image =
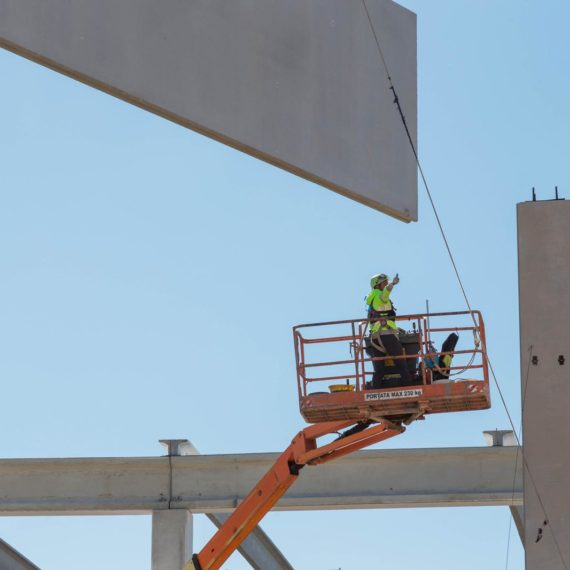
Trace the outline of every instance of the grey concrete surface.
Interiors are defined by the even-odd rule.
[[[361,0],[186,0],[41,0],[0,0],[0,46],[326,187],[405,221],[417,220],[417,170]],[[367,0],[368,7],[413,137],[417,143],[416,15],[390,0]]]
[[[0,539],[0,570],[40,570],[39,567],[34,564],[3,540]]]
[[[151,557],[152,561],[151,570],[180,570],[193,555],[193,522],[191,513],[184,510],[162,510],[152,512],[152,550]]]
[[[510,509],[511,515],[516,528],[520,539],[524,548],[525,542],[524,519],[524,506],[511,506]]]
[[[561,570],[570,566],[570,487],[568,483],[570,470],[570,424],[568,420],[570,394],[570,201],[553,201],[519,203],[517,208],[518,228],[521,377],[523,400],[523,422],[525,469],[524,478],[525,553],[527,570]]]
[[[172,457],[172,494],[170,499],[170,481],[169,458],[15,459],[0,460],[0,515],[119,514],[127,513],[142,514],[170,507],[200,513],[230,512],[269,468],[278,455],[274,453]],[[274,510],[287,510],[448,506],[522,505],[522,484],[520,462],[513,495],[513,483],[516,449],[509,447],[385,450],[362,451],[322,466],[303,468],[299,480],[277,504]]]

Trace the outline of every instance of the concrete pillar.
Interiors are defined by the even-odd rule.
[[[518,229],[520,328],[521,371],[523,404],[524,476],[524,514],[526,570],[567,570],[570,566],[570,486],[568,482],[570,475],[570,339],[570,202],[561,200],[524,202],[517,207]]]
[[[192,515],[189,511],[180,509],[153,511],[152,518],[152,570],[180,570],[192,555],[192,540],[193,524]]]

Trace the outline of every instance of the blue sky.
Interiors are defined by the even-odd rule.
[[[419,223],[406,225],[2,50],[0,105],[0,261],[3,269],[0,284],[0,374],[4,403],[0,421],[0,455],[9,457],[161,456],[160,438],[190,438],[203,453],[280,451],[304,424],[298,410],[290,327],[298,323],[360,317],[370,275],[381,271],[401,276],[395,295],[400,313],[422,311],[427,297],[433,311],[462,310],[464,304],[422,188]],[[540,198],[553,198],[555,184],[570,198],[566,161],[569,120],[567,25],[570,9],[566,2],[405,1],[401,3],[418,14],[419,152],[472,304],[486,316],[490,354],[516,426],[520,421],[519,365],[515,203],[529,199],[532,185]],[[505,569],[509,517],[506,507],[269,514],[262,526],[299,570],[349,570],[391,565],[453,569]],[[150,568],[150,519],[146,517],[0,518],[0,535],[45,570]],[[443,415],[411,427],[405,435],[385,443],[384,447],[481,446],[483,430],[510,427],[494,387],[494,407],[484,412]],[[513,530],[508,569],[523,569],[523,552]],[[197,549],[214,530],[203,517],[195,517]],[[226,566],[232,570],[248,568],[237,556]]]

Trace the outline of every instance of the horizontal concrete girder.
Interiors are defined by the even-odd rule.
[[[241,501],[277,457],[275,453],[231,455],[210,455],[151,458],[0,459],[0,515],[138,514],[169,508],[187,509],[195,513],[229,512]],[[513,490],[516,448],[512,447],[484,448],[412,449],[408,450],[375,450],[360,452],[326,465],[303,468],[297,482],[279,502],[274,510],[301,510],[406,507],[425,507],[502,505],[517,506],[522,504],[522,486],[519,461]]]

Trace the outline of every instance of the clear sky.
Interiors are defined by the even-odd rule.
[[[2,400],[0,456],[9,457],[161,456],[160,438],[189,438],[204,453],[281,451],[304,423],[298,412],[291,327],[298,323],[360,317],[371,273],[399,273],[401,282],[395,293],[400,313],[422,311],[428,297],[433,311],[460,310],[465,307],[424,193],[420,190],[420,223],[406,225],[2,50],[0,54],[0,158],[0,328]],[[570,121],[568,24],[570,11],[568,2],[509,0],[499,2],[402,0],[418,17],[419,131],[420,156],[472,302],[486,316],[489,351],[516,426],[520,419],[515,203],[529,199],[534,185],[540,198],[552,198],[557,184],[562,196],[570,197],[567,162]],[[513,528],[508,567],[506,561],[509,514],[506,508],[466,508],[270,514],[262,525],[298,570],[350,570],[385,567],[510,570],[523,568],[523,552]],[[150,521],[149,517],[0,518],[0,535],[45,570],[150,568]],[[494,387],[494,407],[487,411],[430,417],[383,447],[484,446],[482,430],[510,427]],[[198,549],[214,530],[204,517],[196,516],[195,543]],[[248,568],[238,555],[226,565],[231,570]]]

